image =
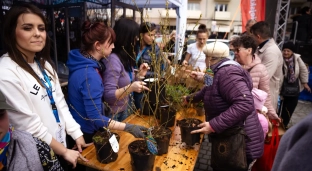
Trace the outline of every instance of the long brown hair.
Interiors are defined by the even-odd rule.
[[[44,23],[45,25],[45,29],[47,29],[47,23],[43,14],[41,10],[35,6],[30,4],[20,4],[22,5],[17,5],[12,7],[4,18],[5,18],[3,30],[5,49],[8,53],[10,58],[15,62],[22,68],[34,77],[38,82],[41,86],[43,86],[38,75],[37,75],[24,58],[24,57],[28,57],[20,51],[17,47],[16,35],[15,31],[16,31],[18,17],[23,14],[34,14],[40,17]],[[36,59],[39,59],[40,65],[45,69],[52,75],[54,76],[55,72],[54,71],[50,71],[44,66],[45,62],[49,62],[52,66],[54,70],[54,66],[52,61],[50,57],[50,40],[48,36],[47,36],[45,44],[45,46],[41,51],[36,53]]]

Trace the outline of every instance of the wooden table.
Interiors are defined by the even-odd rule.
[[[156,156],[154,167],[153,171],[175,170],[188,171],[193,171],[196,162],[200,147],[200,144],[196,144],[191,147],[186,147],[185,143],[181,143],[180,129],[178,126],[174,126],[170,129],[173,131],[169,146],[168,153],[160,156]],[[98,170],[113,171],[117,171],[121,170],[130,171],[132,170],[130,162],[130,155],[128,150],[128,146],[132,141],[137,140],[132,135],[126,132],[122,131],[113,131],[120,135],[120,139],[118,156],[117,160],[108,164],[101,164],[96,158],[96,153],[94,145],[90,146],[82,151],[82,156],[89,160],[87,163],[79,159],[78,163]],[[124,122],[149,127],[149,125],[154,125],[155,121],[152,117],[141,115],[137,115],[133,114],[127,118]],[[203,121],[205,120],[205,116],[196,116],[193,118],[197,118]],[[183,119],[178,112],[176,118],[177,120]],[[201,135],[201,140],[202,142],[203,135]]]

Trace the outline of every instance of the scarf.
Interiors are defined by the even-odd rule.
[[[286,65],[287,63],[288,71],[288,82],[290,83],[294,83],[296,81],[295,72],[295,68],[294,63],[295,65],[294,60],[294,55],[291,55],[293,56],[287,59],[285,59]]]
[[[208,69],[207,69],[205,74],[204,77],[204,81],[206,86],[211,86],[213,83],[213,78],[214,74],[212,70],[210,68]]]
[[[12,128],[10,125],[9,130],[6,134],[5,137],[1,140],[0,145],[0,170],[2,170],[2,168],[6,166],[7,162],[7,153],[9,145],[12,135],[13,127]]]

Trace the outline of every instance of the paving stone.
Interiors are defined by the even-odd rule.
[[[207,160],[211,159],[211,155],[205,154],[207,155],[203,155],[202,158],[207,159],[209,159]]]
[[[200,164],[208,164],[208,160],[206,159],[200,158],[199,161]]]
[[[199,169],[206,170],[208,169],[208,165],[206,164],[200,164],[199,167]]]

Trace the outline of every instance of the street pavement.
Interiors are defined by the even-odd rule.
[[[194,170],[195,171],[212,171],[214,170],[210,167],[211,157],[211,143],[209,143],[207,134],[206,136],[205,134],[204,138],[203,142],[202,142],[199,154],[197,160]],[[299,101],[294,113],[289,124],[290,127],[301,121],[307,114],[312,113],[312,103],[307,101]]]

